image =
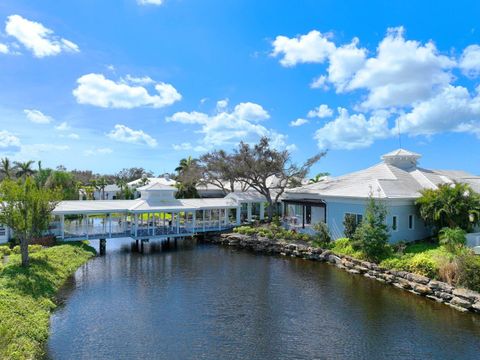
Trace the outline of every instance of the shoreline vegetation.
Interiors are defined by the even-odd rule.
[[[45,357],[45,345],[49,335],[49,326],[50,316],[57,305],[55,303],[57,292],[74,272],[96,254],[95,249],[89,246],[87,242],[74,242],[70,243],[60,243],[47,249],[37,245],[29,245],[31,254],[29,267],[22,267],[20,255],[17,249],[10,250],[7,246],[0,246],[0,359],[36,359]]]

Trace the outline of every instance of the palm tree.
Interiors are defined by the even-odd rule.
[[[141,186],[144,186],[148,184],[150,181],[147,176],[143,175],[139,182],[140,187]]]
[[[102,200],[105,200],[105,188],[108,184],[105,178],[106,177],[102,177],[98,180],[97,181],[97,185],[100,190],[101,190],[102,194]]]
[[[197,163],[198,161],[197,159],[193,159],[190,155],[188,158],[184,158],[180,160],[179,166],[175,169],[176,172],[180,174],[185,172],[191,167]]]
[[[123,190],[127,185],[127,184],[126,180],[122,178],[118,178],[116,181],[116,185],[119,187],[121,192],[123,192]]]
[[[17,178],[22,178],[24,179],[30,176],[31,176],[36,172],[30,167],[35,163],[32,159],[28,161],[24,162],[14,162],[14,163],[18,170],[17,170],[16,174]]]
[[[308,183],[310,184],[317,183],[324,180],[324,178],[330,175],[330,173],[326,172],[321,172],[323,173],[319,173],[313,178],[309,179]]]
[[[2,158],[0,162],[0,174],[2,174],[2,177],[7,179],[11,179],[14,175],[15,168],[12,165],[11,161],[6,157],[4,158]]]

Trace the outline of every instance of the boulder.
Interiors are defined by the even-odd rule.
[[[407,280],[421,284],[426,285],[430,282],[430,279],[427,277],[421,275],[410,273],[409,272],[406,276],[406,278]]]
[[[414,284],[413,286],[413,290],[421,295],[428,295],[432,293],[432,290],[427,285],[419,284]]]
[[[431,280],[428,284],[428,286],[434,290],[440,290],[443,292],[452,293],[454,287],[444,282],[439,281],[435,280]]]
[[[476,292],[467,289],[461,288],[456,288],[452,292],[454,296],[462,298],[471,301],[469,302],[473,302],[479,300],[480,300],[480,294]]]
[[[454,296],[450,301],[450,305],[451,303],[452,305],[467,309],[471,307],[472,303],[469,301],[465,299],[458,297]]]
[[[478,301],[471,306],[471,307],[474,311],[479,312],[480,312],[480,301]]]
[[[450,301],[453,297],[453,295],[447,292],[439,291],[435,291],[434,293],[436,297],[440,298],[446,301]]]

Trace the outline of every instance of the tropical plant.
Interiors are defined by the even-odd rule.
[[[105,188],[108,184],[105,177],[103,175],[101,178],[97,180],[97,184],[96,182],[98,188],[101,192],[101,199],[104,200],[105,200]]]
[[[317,243],[324,245],[330,243],[331,239],[331,237],[330,232],[326,223],[321,221],[313,225],[313,229],[315,232],[314,238]]]
[[[309,184],[317,183],[322,181],[326,179],[324,178],[330,175],[330,173],[328,172],[323,172],[316,174],[314,177],[309,179]]]
[[[457,258],[458,270],[458,278],[457,285],[479,292],[480,292],[480,258],[478,255],[474,255],[470,250],[465,249]]]
[[[350,239],[352,239],[358,226],[357,220],[357,216],[354,214],[349,214],[347,213],[344,218],[343,222],[344,230],[344,236]]]
[[[7,157],[1,159],[0,164],[0,173],[2,178],[9,179],[13,178],[15,174],[15,168]]]
[[[439,235],[439,240],[440,244],[444,246],[449,252],[454,253],[458,252],[466,243],[466,233],[462,228],[457,227],[455,228],[444,228],[440,230]]]
[[[14,162],[15,166],[16,166],[17,170],[16,174],[17,178],[21,178],[24,179],[28,177],[33,175],[36,171],[32,169],[32,165],[35,163],[32,159],[28,161],[22,162]]]
[[[357,227],[353,237],[353,245],[363,252],[369,260],[377,261],[388,253],[388,239],[389,237],[388,228],[386,224],[386,218],[387,212],[385,204],[379,201],[376,201],[372,194],[370,194],[364,218],[359,226]]]
[[[473,225],[477,224],[479,220],[480,210],[480,195],[474,192],[469,185],[461,183],[455,183],[453,184],[443,184],[438,186],[438,189],[426,189],[421,192],[422,196],[416,200],[416,204],[419,210],[420,215],[427,224],[433,225],[436,231],[446,227],[454,228],[459,227],[467,231],[471,229]]]
[[[0,223],[4,224],[11,229],[20,241],[20,245],[22,261],[22,266],[28,266],[29,262],[28,248],[28,244],[31,239],[42,235],[48,228],[50,220],[50,215],[61,197],[60,192],[56,189],[46,189],[38,186],[32,178],[28,177],[23,181],[6,180],[0,183]]]
[[[44,186],[50,189],[54,189],[58,188],[61,189],[62,195],[62,200],[74,200],[78,199],[78,186],[77,182],[72,174],[68,172],[55,170],[51,172],[46,181]]]

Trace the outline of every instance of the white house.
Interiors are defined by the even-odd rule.
[[[440,184],[446,184],[455,182],[468,183],[474,191],[480,192],[480,177],[462,171],[446,170],[428,170],[418,166],[419,154],[402,149],[398,149],[382,156],[380,163],[363,170],[297,188],[287,190],[284,196],[284,219],[286,226],[308,232],[313,224],[320,221],[326,222],[334,238],[344,237],[344,229],[343,222],[347,214],[353,214],[359,223],[364,215],[367,201],[371,193],[378,200],[385,202],[388,212],[387,222],[391,232],[391,242],[419,240],[430,235],[431,229],[425,225],[418,215],[414,204],[422,189],[435,189]]]

